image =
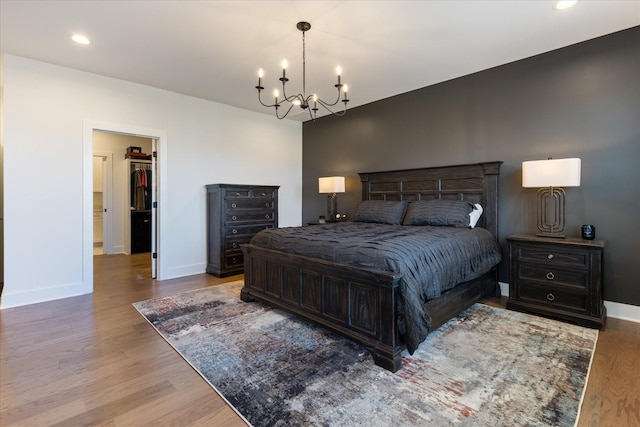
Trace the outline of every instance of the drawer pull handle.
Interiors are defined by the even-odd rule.
[[[548,301],[553,301],[555,300],[555,296],[551,293],[549,293],[549,295],[548,293],[546,297]]]
[[[550,260],[552,260],[554,257],[554,255],[552,254],[550,254],[546,257]]]
[[[233,215],[232,218],[233,221],[237,220],[237,216]]]
[[[235,241],[232,245],[232,248],[237,248],[238,245]]]
[[[549,272],[546,274],[546,278],[549,280],[553,280],[555,278],[555,274],[554,276],[553,272]]]
[[[265,214],[265,218],[268,219],[270,219],[270,214]]]
[[[232,203],[231,207],[234,208],[238,207],[237,206],[237,204],[236,203]]]
[[[232,229],[232,233],[235,234],[239,233],[238,232],[237,229]]]
[[[270,203],[268,202],[266,202],[265,205],[265,207],[269,208],[270,207]]]
[[[262,191],[261,196],[266,196],[267,195],[264,191],[263,193]]]

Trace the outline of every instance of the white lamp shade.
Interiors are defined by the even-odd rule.
[[[559,187],[576,187],[580,186],[581,174],[581,158],[568,158],[566,159],[554,159],[530,161],[526,161],[522,163],[522,186],[526,188]]]
[[[345,177],[337,176],[331,177],[321,177],[318,179],[319,187],[319,193],[341,193],[345,192]]]

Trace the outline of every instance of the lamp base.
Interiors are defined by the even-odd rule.
[[[337,194],[335,193],[330,193],[328,194],[327,205],[327,217],[326,221],[329,222],[335,222],[336,220],[337,208]]]
[[[563,189],[559,187],[550,187],[548,188],[540,188],[537,193],[538,205],[537,224],[539,232],[537,235],[542,237],[561,238],[565,238],[564,232],[565,216],[565,193]]]

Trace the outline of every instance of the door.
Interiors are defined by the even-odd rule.
[[[151,277],[155,279],[157,276],[157,207],[157,184],[158,180],[157,160],[157,138],[152,138],[152,155],[151,168],[152,172],[151,187],[151,199],[152,203],[151,208]]]

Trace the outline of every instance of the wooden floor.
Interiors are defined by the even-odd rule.
[[[115,255],[94,257],[94,294],[0,311],[0,425],[47,426],[51,425],[70,426],[100,425],[105,426],[186,425],[201,426],[241,426],[246,425],[212,389],[144,320],[130,304],[136,301],[214,285],[243,278],[239,276],[220,279],[204,274],[180,279],[158,282],[151,279],[147,254],[133,256]],[[599,338],[580,419],[578,426],[640,426],[640,325],[610,318]],[[492,304],[503,305],[505,301],[497,299]]]

